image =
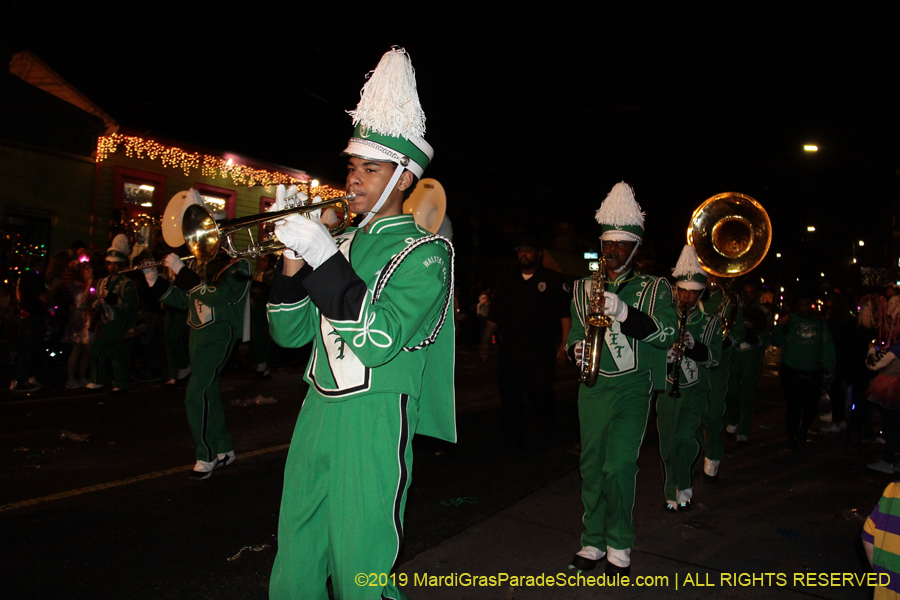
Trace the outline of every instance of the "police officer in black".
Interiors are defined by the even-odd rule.
[[[510,448],[521,448],[524,440],[523,417],[526,396],[540,422],[545,441],[553,441],[555,421],[555,396],[553,388],[557,364],[566,364],[565,342],[572,323],[569,308],[572,287],[560,274],[542,266],[543,254],[541,243],[534,237],[521,238],[516,248],[519,268],[497,286],[481,345],[481,357],[486,360],[491,339],[496,334],[499,348],[498,365],[498,386],[500,391],[503,411],[505,441]]]

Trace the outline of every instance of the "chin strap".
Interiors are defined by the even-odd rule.
[[[639,240],[635,245],[631,253],[628,258],[623,265],[619,269],[615,269],[613,272],[620,274],[626,270],[630,266],[631,262],[641,243]]]
[[[374,207],[370,210],[359,224],[358,227],[361,228],[365,227],[374,217],[384,204],[393,190],[402,173],[405,171],[405,167],[398,163],[391,178]]]

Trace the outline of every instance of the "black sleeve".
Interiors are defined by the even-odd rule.
[[[199,275],[189,268],[185,266],[179,272],[176,276],[174,281],[174,285],[187,292],[193,289],[202,283],[202,280]]]
[[[356,320],[359,316],[362,306],[367,294],[367,285],[355,272],[342,252],[337,252],[316,269],[298,273],[309,296],[323,315],[328,319],[339,321]]]
[[[621,322],[621,333],[627,336],[638,340],[642,340],[657,332],[658,328],[656,322],[648,315],[632,307],[628,306],[628,314],[625,320]]]
[[[307,264],[292,276],[285,276],[282,271],[284,258],[281,256],[276,264],[275,273],[269,294],[269,304],[293,304],[307,298],[308,294],[303,284],[303,280],[305,276],[313,272],[313,269]]]
[[[700,342],[695,340],[695,344],[693,348],[689,349],[685,349],[684,355],[693,360],[699,363],[707,362],[709,359],[709,348]]]

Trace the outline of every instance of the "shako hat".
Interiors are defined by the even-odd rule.
[[[361,90],[359,103],[356,109],[348,112],[353,118],[354,132],[342,154],[370,160],[391,162],[397,165],[393,175],[377,203],[359,225],[364,226],[383,205],[403,171],[407,169],[420,179],[433,156],[433,149],[425,140],[425,116],[418,98],[414,69],[406,49],[395,46],[385,53]]]

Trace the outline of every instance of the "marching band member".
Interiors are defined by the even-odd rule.
[[[727,432],[735,434],[736,441],[740,444],[748,442],[751,421],[753,417],[757,383],[760,376],[763,361],[773,325],[773,320],[769,310],[761,305],[759,283],[750,280],[742,287],[740,297],[745,339],[735,347],[729,372],[728,392],[726,398]]]
[[[731,364],[735,347],[743,341],[744,335],[743,315],[739,303],[723,290],[720,278],[710,275],[708,281],[710,288],[708,297],[701,302],[701,309],[704,313],[717,316],[723,321],[733,325],[723,341],[721,357],[718,365],[711,369],[711,382],[707,407],[701,419],[701,426],[705,436],[703,481],[712,484],[717,483],[719,466],[724,455],[724,448],[722,437]]]
[[[676,305],[682,325],[679,338],[668,351],[668,361],[672,366],[667,381],[667,393],[657,396],[657,424],[660,441],[660,453],[663,463],[664,490],[666,501],[663,509],[673,512],[689,512],[692,508],[692,480],[696,462],[701,456],[701,446],[699,438],[700,419],[706,408],[710,382],[710,370],[720,358],[723,335],[720,319],[703,312],[698,303],[706,287],[707,275],[699,263],[693,247],[685,244],[673,274],[676,279]]]
[[[631,262],[644,234],[644,217],[629,185],[623,182],[615,185],[595,215],[603,233],[600,237],[609,281],[603,299],[603,312],[615,319],[606,332],[598,380],[595,386],[580,385],[578,398],[581,438],[582,499],[585,511],[581,550],[572,558],[572,566],[583,571],[593,569],[604,556],[608,558],[606,573],[629,573],[631,549],[635,535],[632,518],[637,470],[637,460],[647,421],[653,389],[664,389],[666,351],[672,344],[678,324],[670,286],[666,280],[634,272]],[[576,282],[572,305],[573,325],[566,343],[577,362],[581,363],[586,315],[591,296],[589,278]]]
[[[134,282],[127,276],[119,273],[128,261],[131,251],[127,236],[119,233],[113,240],[111,247],[107,250],[105,259],[109,275],[98,283],[96,306],[102,310],[100,316],[104,324],[91,349],[91,381],[86,387],[93,390],[102,388],[106,384],[107,361],[111,361],[113,374],[113,393],[123,393],[128,391],[130,382],[123,342],[125,335],[134,327],[138,309],[138,292]]]
[[[326,581],[330,575],[336,597],[346,599],[406,597],[390,582],[383,588],[357,585],[353,578],[361,573],[390,573],[403,541],[403,517],[412,468],[412,438],[417,432],[455,443],[453,368],[454,339],[452,307],[452,246],[445,238],[431,235],[402,210],[403,198],[411,192],[434,153],[424,136],[424,115],[419,104],[411,62],[404,49],[395,48],[385,54],[369,78],[354,116],[355,132],[343,154],[348,157],[346,191],[357,195],[350,203],[351,212],[365,215],[359,226],[333,238],[319,221],[292,214],[274,230],[286,249],[273,281],[268,310],[272,337],[280,346],[295,347],[314,343],[305,378],[310,387],[300,411],[287,460],[278,531],[278,549],[270,581],[270,599],[328,599]],[[282,208],[284,191],[275,207]]]
[[[236,339],[249,337],[247,314],[248,293],[251,279],[249,261],[243,258],[225,262],[218,260],[196,267],[205,270],[205,279],[186,266],[175,254],[169,254],[164,260],[164,265],[176,274],[173,285],[158,277],[157,268],[144,269],[144,274],[153,296],[163,304],[188,311],[189,343],[191,374],[187,384],[185,403],[188,421],[196,446],[196,462],[191,474],[192,479],[202,480],[209,478],[215,469],[229,465],[235,460],[233,441],[227,427],[219,387],[220,377],[231,355]]]

